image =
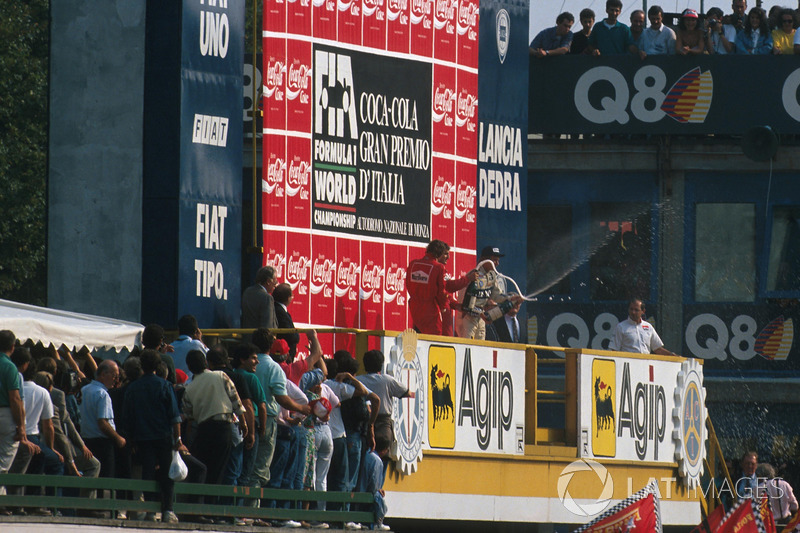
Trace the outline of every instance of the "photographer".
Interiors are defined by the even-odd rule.
[[[732,14],[725,17],[723,23],[733,26],[734,30],[738,32],[744,29],[747,9],[747,4],[746,0],[733,0],[732,5]]]
[[[723,13],[720,8],[715,7],[708,10],[705,20],[705,27],[706,49],[709,54],[729,54],[733,53],[735,46],[736,29],[732,25],[726,24],[722,24]]]

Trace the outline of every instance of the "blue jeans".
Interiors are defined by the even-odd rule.
[[[293,469],[297,454],[296,435],[293,429],[287,426],[277,425],[277,434],[272,462],[270,466],[270,479],[267,486],[271,488],[293,489],[295,470]],[[280,504],[281,508],[289,508],[289,502],[285,501]],[[275,508],[277,504],[276,500],[271,500],[269,506]]]
[[[328,491],[347,492],[348,474],[348,463],[347,442],[346,437],[342,437],[333,439],[333,452],[327,478]],[[343,509],[343,503],[331,503],[330,505],[332,510],[336,510]]]
[[[293,468],[294,472],[294,480],[292,488],[296,490],[303,490],[304,486],[304,479],[306,471],[306,455],[308,447],[307,434],[307,429],[299,425],[294,427],[297,443],[296,441],[297,454]]]
[[[360,468],[363,456],[363,436],[357,432],[346,435],[348,462],[348,472],[346,480],[347,484],[346,491],[352,491],[356,488],[360,471]]]
[[[223,471],[223,474],[220,483],[224,485],[236,486],[238,480],[242,474],[242,467],[244,443],[240,443],[231,449],[230,455],[227,463]]]

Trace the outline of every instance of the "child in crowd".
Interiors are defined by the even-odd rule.
[[[358,488],[359,492],[366,492],[374,495],[374,502],[372,506],[372,510],[374,514],[374,523],[371,529],[382,530],[390,530],[389,526],[382,523],[387,511],[387,506],[385,500],[385,492],[383,489],[385,471],[383,467],[383,461],[388,455],[391,443],[385,436],[381,435],[376,437],[375,449],[367,452],[362,462],[362,470]]]

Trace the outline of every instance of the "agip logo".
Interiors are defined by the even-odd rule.
[[[428,358],[429,374],[428,389],[429,393],[428,404],[428,427],[429,443],[432,448],[439,448],[452,449],[455,445],[455,430],[456,426],[455,413],[456,367],[456,352],[454,346],[440,346],[432,345],[429,349]]]
[[[615,457],[616,453],[616,418],[615,413],[616,395],[616,369],[614,360],[595,359],[592,363],[592,381],[593,385],[592,400],[592,449],[595,456]]]

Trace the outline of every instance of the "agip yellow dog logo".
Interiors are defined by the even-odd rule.
[[[615,362],[611,360],[595,359],[592,365],[593,398],[592,407],[592,449],[595,456],[615,457],[616,453],[616,437],[615,433],[616,423],[615,409],[616,379]]]
[[[455,445],[455,393],[456,355],[455,348],[451,346],[438,346],[434,345],[429,348],[429,380],[428,387],[429,395],[428,431],[431,448],[439,448],[452,449]]]

